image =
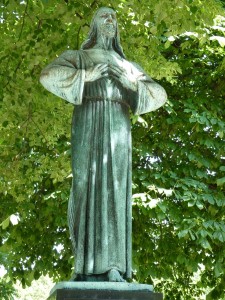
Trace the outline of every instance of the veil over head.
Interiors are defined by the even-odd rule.
[[[96,17],[102,9],[103,10],[111,10],[115,11],[111,8],[103,7],[100,7],[95,13],[92,19],[88,36],[88,38],[82,43],[81,48],[83,50],[93,48],[96,43],[98,27],[97,29],[96,18]],[[116,21],[116,33],[114,38],[113,39],[113,49],[123,58],[125,58],[122,47],[120,41],[120,39],[118,27],[118,23]]]

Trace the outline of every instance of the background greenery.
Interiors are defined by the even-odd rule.
[[[55,280],[66,280],[70,278],[73,262],[67,224],[66,212],[71,180],[70,153],[70,126],[73,107],[44,90],[39,81],[40,71],[66,49],[78,49],[88,32],[93,11],[102,6],[111,6],[116,9],[120,27],[121,41],[127,58],[138,63],[167,90],[169,100],[167,104],[157,111],[138,117],[131,116],[133,137],[133,250],[134,280],[144,283],[154,283],[155,290],[163,292],[166,300],[197,299],[207,290],[211,291],[207,299],[225,299],[224,289],[225,281],[225,142],[225,75],[225,1],[211,0],[118,0],[110,1],[98,0],[24,1],[0,1],[0,28],[1,36],[0,59],[0,204],[0,263],[6,267],[8,278],[14,281],[18,279],[25,285],[29,285],[33,280],[47,274]]]

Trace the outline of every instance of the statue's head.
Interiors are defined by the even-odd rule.
[[[97,34],[100,35],[110,38],[115,38],[118,31],[117,25],[116,14],[114,10],[110,8],[101,7],[96,13],[93,19],[93,21],[95,25],[97,30]]]
[[[94,15],[90,26],[90,30],[88,35],[88,39],[81,45],[81,49],[90,49],[96,44],[97,36],[102,35],[106,36],[110,38],[113,38],[113,47],[116,52],[122,57],[124,58],[125,56],[122,49],[120,42],[118,27],[115,11],[111,8],[101,7],[103,8],[98,9]]]

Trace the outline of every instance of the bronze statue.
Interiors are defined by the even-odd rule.
[[[131,212],[132,205],[131,198],[131,131],[129,109],[135,114],[141,114],[158,109],[165,103],[167,97],[164,89],[150,78],[139,66],[126,60],[120,42],[115,10],[108,8],[100,8],[94,15],[88,38],[78,51],[69,50],[65,52],[43,70],[40,81],[47,90],[75,105],[72,123],[72,165],[73,179],[68,208],[68,217],[70,233],[75,257],[75,280],[88,281],[123,281],[131,276],[131,225],[132,221]]]

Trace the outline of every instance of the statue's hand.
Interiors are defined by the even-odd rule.
[[[137,80],[132,74],[128,74],[126,71],[119,67],[118,66],[110,65],[109,68],[109,75],[111,76],[121,83],[124,88],[125,86],[125,88],[133,91],[137,91]]]
[[[108,76],[108,68],[107,64],[98,64],[86,70],[85,77],[85,82],[92,82],[104,77]]]

